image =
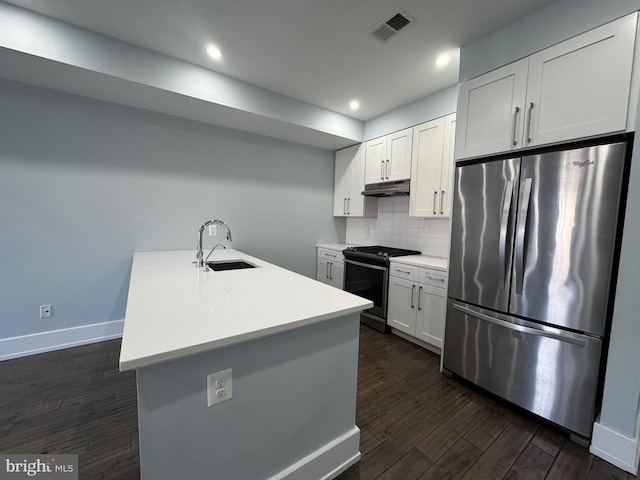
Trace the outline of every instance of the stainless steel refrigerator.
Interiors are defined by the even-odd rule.
[[[618,221],[627,144],[623,142],[458,166],[455,175],[446,331],[442,367],[492,392],[583,437],[591,437],[599,385],[600,366],[607,326]]]

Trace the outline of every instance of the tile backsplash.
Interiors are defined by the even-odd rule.
[[[427,255],[442,257],[448,257],[450,233],[449,219],[431,219],[415,217],[409,217],[409,196],[396,196],[379,198],[377,218],[347,218],[346,235],[346,242],[363,245],[372,245],[376,244],[400,248],[418,250]]]

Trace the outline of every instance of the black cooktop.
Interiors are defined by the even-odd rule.
[[[355,247],[349,247],[343,251],[344,256],[348,258],[351,257],[365,257],[374,256],[384,258],[421,254],[420,251],[402,249],[383,246],[357,246]]]

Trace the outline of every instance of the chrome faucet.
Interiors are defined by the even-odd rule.
[[[203,223],[199,229],[198,235],[198,239],[196,255],[196,263],[195,261],[197,267],[204,267],[203,251],[202,247],[203,239],[203,233],[206,227],[213,224],[219,225],[223,226],[226,230],[226,237],[229,242],[232,242],[232,235],[230,230],[227,224],[220,220],[209,220]]]

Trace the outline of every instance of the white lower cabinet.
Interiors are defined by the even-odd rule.
[[[419,298],[415,336],[420,339],[432,345],[442,349],[444,336],[446,312],[446,289],[421,284],[419,287]]]
[[[409,334],[415,336],[416,330],[417,311],[415,306],[417,286],[417,282],[401,278],[389,277],[389,286],[388,325],[399,330]]]
[[[343,290],[344,276],[344,258],[341,252],[322,248],[318,248],[317,262],[316,279],[321,282],[335,287]]]
[[[423,267],[407,267],[403,265],[392,263],[389,280],[388,321],[389,326],[425,342],[437,348],[442,350],[445,325],[446,311],[446,273],[441,271]],[[418,270],[418,279],[414,274],[402,273],[409,269]]]

